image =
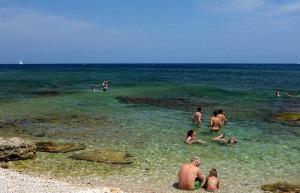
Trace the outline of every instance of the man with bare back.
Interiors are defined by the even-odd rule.
[[[204,179],[202,175],[199,167],[201,163],[200,159],[197,157],[193,157],[190,163],[183,164],[180,168],[180,170],[178,176],[179,180],[178,184],[178,188],[182,190],[195,190],[201,187],[201,184]]]

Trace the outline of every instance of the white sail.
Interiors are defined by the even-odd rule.
[[[21,65],[23,64],[23,63],[21,59],[19,61],[20,66]]]

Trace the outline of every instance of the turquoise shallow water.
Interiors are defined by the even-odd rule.
[[[243,186],[247,191],[255,189],[263,183],[282,181],[300,182],[299,174],[300,156],[299,152],[300,146],[299,142],[300,128],[299,123],[290,123],[273,120],[273,115],[282,112],[300,112],[300,65],[218,64],[185,64],[99,65],[25,65],[21,66],[5,65],[0,66],[0,120],[2,124],[0,131],[1,136],[22,136],[37,141],[45,141],[78,142],[86,144],[88,150],[105,148],[110,149],[126,150],[134,156],[133,165],[121,166],[72,160],[67,157],[73,153],[61,154],[39,153],[36,159],[18,162],[11,167],[21,170],[48,174],[56,176],[89,177],[97,176],[103,179],[110,179],[122,176],[133,181],[140,179],[162,187],[175,182],[179,164],[186,162],[194,155],[201,157],[203,163],[201,167],[205,176],[211,167],[216,167],[225,184],[224,190],[236,185]],[[203,125],[197,129],[190,120],[193,110],[182,108],[167,108],[148,105],[119,103],[117,96],[144,97],[159,99],[172,98],[183,98],[198,103],[210,104],[203,107]],[[210,141],[211,135],[208,130],[208,120],[214,110],[223,108],[230,122],[221,130],[229,136],[237,136],[239,143],[233,147],[217,144]],[[198,137],[209,142],[205,145],[187,145],[183,143],[187,130],[195,127]],[[103,92],[99,89],[91,93],[90,86],[98,86],[101,81],[106,79],[112,83],[108,92]],[[54,96],[41,96],[36,93],[40,91],[55,91]],[[283,96],[278,99],[273,95],[278,88]],[[286,96],[287,91],[292,93],[291,97]]]

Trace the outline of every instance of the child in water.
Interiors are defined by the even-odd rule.
[[[220,189],[220,181],[217,177],[217,170],[215,169],[211,169],[210,173],[209,171],[209,175],[206,179],[206,183],[205,181],[204,187],[206,190],[207,191],[211,191],[209,192],[215,191],[219,189]]]

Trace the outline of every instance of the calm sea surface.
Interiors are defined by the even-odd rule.
[[[134,162],[130,165],[122,166],[73,160],[67,157],[74,153],[58,154],[39,153],[36,159],[16,162],[11,168],[36,173],[45,173],[55,176],[88,177],[106,179],[123,179],[123,183],[132,183],[141,184],[150,183],[162,189],[176,182],[176,177],[180,163],[188,162],[192,156],[199,156],[202,160],[201,169],[206,176],[211,167],[216,167],[223,182],[225,192],[232,188],[237,192],[253,192],[262,184],[282,181],[299,182],[300,164],[300,124],[278,121],[273,118],[279,112],[300,112],[300,65],[276,64],[92,64],[50,65],[0,65],[0,135],[5,137],[20,136],[37,141],[72,142],[86,144],[87,150],[102,149],[124,150],[133,155]],[[196,106],[191,109],[184,106],[177,107],[172,105],[161,107],[150,105],[121,103],[117,97],[140,97],[161,100],[172,100],[185,99],[195,104],[203,104],[203,124],[198,128],[191,123],[191,116]],[[222,108],[230,121],[220,132],[238,138],[238,143],[233,147],[214,143],[210,141],[212,137],[207,126],[213,111]],[[208,142],[206,145],[185,145],[184,140],[187,130],[196,129],[198,138]],[[103,80],[109,80],[111,84],[108,92],[103,92],[100,87]],[[280,90],[282,97],[274,97],[275,90]],[[96,92],[91,91],[92,86],[97,87]],[[291,96],[286,96],[289,91]]]

